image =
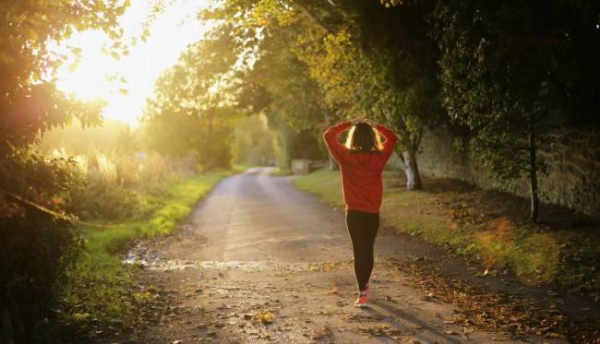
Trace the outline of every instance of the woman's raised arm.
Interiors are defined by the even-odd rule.
[[[376,124],[375,129],[385,138],[385,142],[383,143],[383,147],[382,154],[385,162],[387,161],[393,151],[395,145],[399,139],[397,135],[392,131],[388,128],[380,124]]]
[[[350,128],[353,124],[353,121],[345,121],[337,124],[328,128],[323,135],[324,140],[329,151],[333,156],[338,163],[348,154],[347,148],[341,144],[338,140],[339,135]]]

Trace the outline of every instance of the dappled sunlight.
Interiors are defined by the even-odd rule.
[[[516,268],[518,278],[527,282],[533,282],[536,284],[545,284],[553,282],[562,264],[560,259],[562,252],[562,245],[558,239],[552,234],[548,233],[537,233],[532,235],[522,242],[517,252],[521,253],[509,258]]]

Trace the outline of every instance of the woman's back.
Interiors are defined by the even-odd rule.
[[[352,124],[351,122],[343,122],[328,129],[324,134],[325,141],[331,153],[339,165],[342,175],[342,179],[344,199],[346,206],[346,210],[358,210],[373,213],[379,213],[382,197],[382,181],[381,174],[383,169],[393,150],[393,148],[398,139],[396,135],[391,131],[383,126],[379,125],[375,127],[384,137],[385,141],[381,150],[373,150],[368,147],[360,147],[363,151],[356,152],[342,145],[338,140],[339,134],[350,128]]]

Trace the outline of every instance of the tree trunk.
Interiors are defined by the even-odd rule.
[[[415,152],[411,150],[406,150],[402,152],[403,157],[403,161],[405,166],[405,171],[407,182],[407,190],[418,190],[422,189],[422,185],[420,176]]]
[[[530,123],[529,128],[529,143],[530,163],[529,174],[530,178],[531,194],[531,210],[530,217],[533,222],[537,222],[538,218],[539,208],[539,194],[537,176],[537,151],[535,135],[533,125],[533,123]]]

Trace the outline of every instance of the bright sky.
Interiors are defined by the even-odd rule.
[[[134,126],[137,125],[145,104],[145,99],[152,95],[155,81],[165,69],[173,65],[187,45],[201,39],[210,26],[198,20],[196,16],[200,9],[205,7],[211,0],[167,0],[168,6],[149,22],[150,35],[145,42],[138,40],[137,44],[130,48],[130,54],[117,60],[102,52],[102,48],[111,42],[104,33],[97,31],[87,31],[75,34],[60,45],[81,48],[82,60],[75,70],[71,71],[65,66],[58,74],[58,87],[65,92],[70,93],[83,100],[102,98],[109,104],[104,108],[104,117],[121,120]],[[144,23],[149,21],[153,7],[157,0],[133,0],[131,6],[120,19],[120,24],[125,32],[125,37],[139,37],[144,29]],[[129,92],[125,95],[120,92],[121,87]],[[110,81],[111,77],[116,77],[117,81]],[[124,77],[125,83],[119,82]]]

